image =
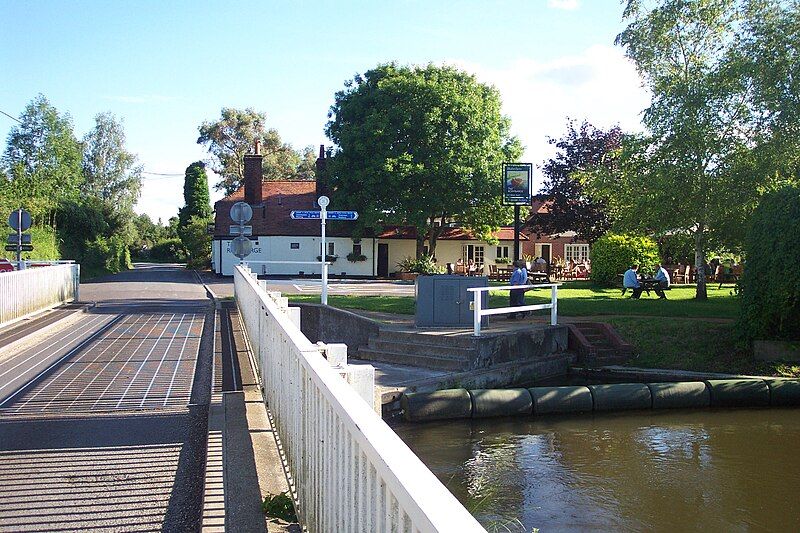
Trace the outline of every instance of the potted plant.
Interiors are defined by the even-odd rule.
[[[339,256],[337,255],[326,255],[325,261],[331,263],[335,263]],[[321,255],[316,256],[316,261],[321,261]]]
[[[367,260],[366,256],[362,254],[357,254],[353,252],[349,252],[346,257],[347,261],[354,263],[358,262],[362,262]]]
[[[499,264],[497,265],[504,264],[510,264],[511,261],[510,258],[506,257],[499,257],[495,259],[495,264]]]
[[[402,260],[397,265],[399,271],[398,276],[399,279],[413,281],[419,275],[427,275],[440,274],[444,272],[443,268],[437,265],[435,259],[430,256],[424,256],[418,259],[407,257]]]

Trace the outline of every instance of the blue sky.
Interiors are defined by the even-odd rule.
[[[450,63],[465,69],[500,89],[514,131],[526,146],[525,161],[539,164],[553,153],[545,138],[563,134],[567,115],[605,128],[617,122],[627,129],[639,128],[639,113],[649,101],[633,69],[612,42],[623,26],[619,0],[595,0],[327,2],[30,1],[0,0],[0,18],[4,23],[0,38],[0,109],[16,117],[39,92],[61,111],[70,113],[79,138],[91,128],[95,114],[109,110],[124,121],[129,146],[149,173],[182,173],[191,162],[209,157],[196,140],[199,123],[217,118],[222,107],[251,107],[267,113],[270,125],[295,147],[328,143],[323,130],[334,94],[352,75],[392,60],[403,64]],[[137,210],[165,220],[182,204],[182,179],[148,175]],[[0,131],[5,137],[15,122],[0,115]]]

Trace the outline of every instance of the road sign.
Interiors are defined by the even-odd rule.
[[[31,244],[31,234],[23,234],[19,235],[15,233],[13,234],[9,234],[7,239],[7,243],[15,245],[17,244]],[[20,243],[20,236],[22,242]]]
[[[30,228],[31,224],[31,217],[30,213],[25,210],[20,208],[12,212],[9,217],[8,222],[12,229],[20,231],[25,231]]]
[[[354,211],[326,211],[326,220],[354,220],[358,219],[358,213]],[[290,211],[290,217],[295,220],[310,219],[319,220],[321,217],[321,211]]]
[[[27,244],[16,246],[18,245],[6,245],[5,248],[6,251],[10,251],[17,252],[19,247],[19,252],[29,251],[33,251],[33,245]]]
[[[321,211],[290,211],[290,218],[295,220],[312,219],[321,219]]]
[[[320,207],[325,208],[329,205],[330,201],[328,197],[323,195],[318,198],[317,202]]]
[[[354,220],[358,219],[358,213],[354,211],[327,211],[326,218],[329,220]]]
[[[242,259],[246,257],[252,253],[252,242],[246,237],[242,236],[238,236],[232,240],[231,245],[231,250],[234,255],[240,259]]]
[[[248,225],[233,225],[229,227],[229,231],[231,235],[243,235],[248,236],[252,235],[252,226]]]
[[[251,220],[253,212],[251,206],[245,202],[236,202],[231,208],[230,212],[230,216],[233,221],[238,224],[243,224]]]

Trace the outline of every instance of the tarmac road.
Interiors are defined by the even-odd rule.
[[[0,531],[152,530],[173,531],[198,531],[200,526],[211,374],[213,311],[194,273],[172,265],[137,265],[137,269],[81,285],[81,300],[98,302],[92,310],[41,336],[37,342],[0,355]]]

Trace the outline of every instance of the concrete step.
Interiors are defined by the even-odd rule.
[[[414,343],[429,344],[448,347],[471,348],[475,348],[475,340],[469,335],[451,335],[444,332],[437,332],[432,334],[428,334],[412,332],[387,330],[382,329],[379,333],[378,340],[403,343]]]
[[[466,348],[417,342],[408,342],[388,341],[380,337],[376,339],[370,339],[368,348],[373,350],[380,351],[398,353],[408,353],[413,355],[417,355],[439,357],[461,360],[469,359],[473,357],[476,351],[474,348]]]
[[[360,347],[357,352],[359,359],[420,367],[448,371],[458,371],[465,370],[468,366],[468,360],[464,359],[459,360],[450,358],[420,355],[400,352],[390,352],[372,349],[364,347]]]

